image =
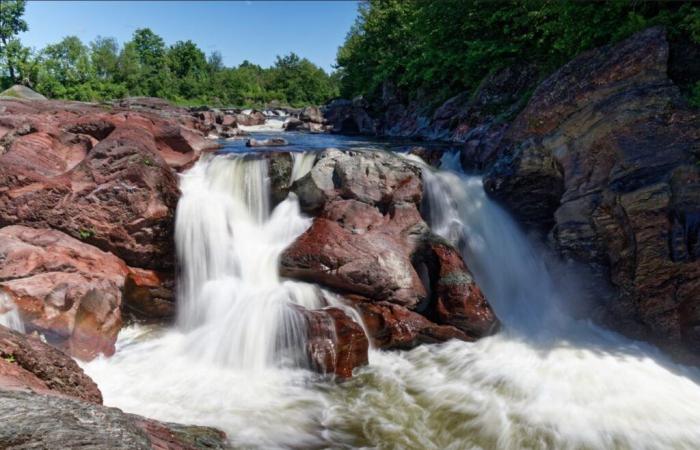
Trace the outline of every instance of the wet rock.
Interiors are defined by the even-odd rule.
[[[470,273],[458,251],[448,243],[435,236],[431,236],[426,244],[428,248],[423,257],[425,262],[433,273],[430,279],[435,280],[431,289],[434,293],[434,320],[440,324],[452,325],[472,338],[477,338],[492,334],[498,327],[498,321],[490,306]]]
[[[24,335],[0,326],[0,390],[27,390],[38,393],[62,396],[98,404],[102,404],[102,396],[96,384],[87,376],[74,360],[64,353],[42,342],[38,337]]]
[[[308,337],[307,342],[307,350],[313,369],[321,373],[333,374],[340,378],[351,378],[354,368],[363,366],[368,364],[368,353],[369,343],[361,326],[357,323],[340,308],[326,308],[321,310],[303,310],[303,315],[306,321]]]
[[[109,450],[124,449],[221,449],[232,448],[227,444],[224,432],[209,428],[166,424],[134,415],[124,413],[118,409],[70,399],[19,392],[0,391],[0,446],[4,448],[84,448]]]
[[[280,274],[284,276],[321,284],[353,300],[363,312],[374,320],[377,340],[392,348],[407,348],[422,342],[445,340],[450,338],[473,339],[490,333],[497,327],[497,320],[456,250],[432,234],[418,211],[422,195],[421,169],[408,159],[379,152],[341,152],[330,148],[319,155],[310,173],[295,182],[292,187],[304,209],[316,216],[310,228],[292,243],[280,256]],[[362,306],[363,303],[385,305],[381,307]],[[387,305],[396,305],[401,308],[387,309]]]
[[[281,146],[285,146],[289,144],[288,141],[282,138],[271,138],[259,140],[254,138],[246,140],[246,147],[266,147]]]
[[[163,322],[173,319],[176,311],[176,305],[174,292],[175,288],[175,281],[172,273],[134,268],[130,268],[125,280],[123,292],[123,307],[132,317],[138,320]]]
[[[14,301],[27,330],[40,332],[48,341],[72,355],[84,359],[91,359],[99,353],[110,355],[114,352],[114,343],[122,322],[120,308],[122,300],[122,291],[128,271],[126,264],[118,258],[55,230],[36,229],[20,226],[11,226],[0,229],[0,260],[4,261],[0,268],[0,286]]]
[[[323,284],[346,293],[352,293],[378,300],[386,300],[413,307],[424,300],[427,294],[418,275],[412,267],[411,256],[416,246],[416,237],[427,228],[416,208],[422,194],[419,169],[408,161],[393,155],[370,152],[341,152],[337,150],[327,150],[319,155],[311,172],[292,185],[306,211],[321,212],[310,228],[295,241],[281,256],[281,275]]]
[[[360,302],[356,304],[356,308],[360,313],[374,345],[379,348],[386,349],[410,349],[422,344],[444,342],[451,339],[456,339],[468,341],[474,340],[469,335],[452,326],[436,324],[420,314],[398,305],[387,302]]]
[[[669,45],[663,28],[650,28],[616,44],[584,53],[554,73],[539,86],[504,138],[500,151],[505,157],[486,177],[486,188],[527,224],[550,231],[550,238],[556,249],[566,257],[589,263],[610,281],[615,291],[612,298],[599,305],[605,316],[604,322],[632,336],[677,348],[681,343],[697,352],[700,348],[692,313],[700,286],[700,260],[698,250],[700,199],[700,116],[697,111],[688,109],[668,75]]]
[[[288,152],[275,152],[268,155],[268,175],[270,179],[270,196],[273,207],[283,201],[288,195],[291,182],[293,163],[291,154]]]

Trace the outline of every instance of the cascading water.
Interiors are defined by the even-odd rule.
[[[505,327],[499,334],[471,343],[454,341],[441,345],[423,346],[407,352],[370,352],[370,364],[345,383],[336,383],[278,361],[295,339],[295,322],[282,305],[297,303],[315,307],[324,302],[322,291],[313,286],[278,279],[276,255],[308,225],[292,196],[268,214],[264,160],[243,155],[210,157],[199,162],[182,179],[183,196],[178,211],[177,239],[182,268],[178,327],[168,330],[130,327],[121,332],[116,355],[84,365],[88,373],[98,382],[107,404],[162,420],[217,426],[228,433],[234,445],[249,448],[387,448],[422,449],[507,448],[626,449],[697,448],[700,441],[700,391],[698,371],[671,363],[651,346],[637,343],[587,323],[569,318],[566,305],[574,298],[548,271],[542,257],[503,210],[486,198],[479,179],[450,171],[424,171],[428,219],[435,231],[457,244]],[[295,153],[292,181],[309,171],[315,155]]]
[[[17,331],[24,332],[24,327],[18,311],[10,296],[4,292],[0,291],[0,325]]]
[[[192,351],[214,362],[246,369],[268,367],[286,355],[297,361],[303,360],[304,325],[295,310],[288,306],[294,303],[311,309],[323,306],[313,286],[279,279],[277,268],[279,254],[310,225],[310,219],[301,216],[296,198],[289,197],[270,214],[267,159],[247,155],[230,155],[226,157],[207,158],[183,176],[181,186],[183,195],[178,204],[175,239],[181,267],[178,322],[188,333]],[[279,346],[288,351],[280,353]]]

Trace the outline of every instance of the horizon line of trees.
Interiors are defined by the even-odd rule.
[[[204,104],[223,106],[260,106],[272,103],[294,106],[319,105],[339,95],[337,75],[328,73],[308,60],[293,53],[277,57],[273,66],[267,68],[245,61],[236,67],[225,67],[220,52],[212,52],[208,56],[191,40],[176,42],[168,47],[161,37],[148,28],[137,29],[130,40],[121,45],[115,38],[99,36],[87,45],[75,36],[69,36],[38,51],[25,47],[17,36],[29,28],[22,18],[25,8],[25,0],[1,0],[0,8],[0,92],[14,84],[23,84],[50,98],[86,101],[99,101],[134,96],[150,96],[164,98],[179,104],[193,105]]]

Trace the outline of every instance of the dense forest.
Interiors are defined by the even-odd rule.
[[[617,0],[601,2],[548,1],[432,0],[372,0],[361,3],[358,17],[344,44],[339,50],[337,60],[342,96],[351,97],[362,95],[369,100],[379,100],[388,85],[403,93],[407,101],[437,104],[458,93],[473,91],[487,74],[521,62],[535,65],[541,75],[546,75],[584,50],[618,41],[642,29],[656,25],[665,25],[672,39],[684,37],[700,43],[700,5],[692,2],[649,2],[633,0]],[[687,93],[696,103],[700,104],[700,82],[687,87]]]
[[[249,106],[257,106],[276,102],[293,106],[323,103],[338,94],[336,79],[310,61],[293,53],[278,57],[273,67],[264,68],[246,61],[236,67],[225,67],[220,53],[214,52],[207,56],[192,40],[176,42],[168,47],[161,37],[148,28],[136,29],[131,40],[120,45],[114,38],[100,37],[87,44],[75,36],[68,36],[59,42],[38,50],[24,47],[17,35],[28,30],[28,25],[23,18],[25,1],[1,0],[0,5],[0,87],[6,88],[16,83],[22,83],[49,97],[86,101],[104,100],[129,96],[152,96],[165,98],[181,104],[203,104]]]
[[[323,103],[339,95],[348,98],[363,96],[370,101],[379,100],[388,86],[400,92],[404,100],[435,106],[457,93],[473,91],[487,74],[518,63],[532,64],[544,76],[584,50],[620,40],[644,28],[655,25],[666,25],[672,39],[683,37],[700,43],[700,6],[692,2],[642,2],[635,0],[596,2],[453,0],[369,0],[360,3],[358,17],[337,55],[337,70],[330,75],[308,60],[293,53],[279,57],[272,67],[264,68],[246,61],[236,67],[225,67],[220,53],[206,54],[192,41],[179,41],[169,46],[149,28],[136,29],[131,40],[122,44],[110,37],[99,37],[87,44],[73,35],[40,50],[25,48],[17,36],[29,27],[22,17],[26,2],[4,0],[0,4],[0,88],[23,82],[48,97],[92,101],[139,95],[163,97],[181,104],[256,106],[277,102],[294,106]],[[700,105],[700,82],[682,88],[693,103]]]

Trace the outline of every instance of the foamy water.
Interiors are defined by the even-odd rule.
[[[183,266],[178,326],[170,330],[131,327],[121,331],[115,356],[83,365],[102,390],[106,404],[162,420],[216,426],[227,432],[233,444],[246,448],[367,448],[436,449],[502,448],[629,449],[694,449],[700,447],[700,372],[670,362],[653,347],[632,341],[586,322],[572,320],[566,313],[572,295],[549,272],[541,254],[528,241],[506,213],[485,196],[480,180],[447,170],[424,172],[429,221],[434,230],[458,245],[504,326],[503,332],[473,343],[456,342],[420,347],[408,352],[370,351],[370,363],[347,382],[336,382],[299,367],[294,346],[300,332],[284,306],[292,302],[312,307],[338,300],[311,285],[280,280],[277,274],[277,256],[309,223],[291,197],[269,214],[264,160],[220,156],[200,161],[183,179],[177,226],[178,255]],[[314,158],[302,155],[295,156],[293,179],[308,171]]]

